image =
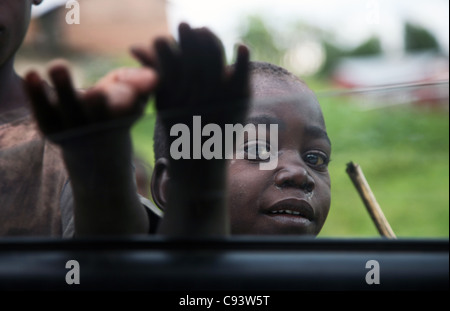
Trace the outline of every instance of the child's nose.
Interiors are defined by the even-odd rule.
[[[276,173],[275,178],[275,184],[277,187],[284,188],[290,187],[297,188],[301,189],[306,192],[311,192],[315,189],[315,184],[314,180],[308,172],[306,165],[299,155],[290,154],[290,155],[285,154],[284,157],[279,157],[279,168]]]

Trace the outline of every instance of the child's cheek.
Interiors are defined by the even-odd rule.
[[[245,160],[238,159],[234,158],[234,159],[227,160],[227,164],[228,173],[230,174],[231,172],[235,173],[240,170],[244,169],[245,161]]]
[[[228,188],[234,187],[238,184],[244,184],[244,188],[250,177],[251,180],[252,173],[249,168],[246,160],[237,159],[233,159],[228,161],[227,170],[227,178]]]

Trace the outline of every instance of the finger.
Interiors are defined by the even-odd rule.
[[[195,34],[193,30],[188,23],[180,23],[179,28],[178,26],[179,42],[180,48],[182,52],[182,53],[187,54],[196,47],[195,36]]]
[[[157,63],[157,68],[162,76],[170,79],[177,71],[179,67],[180,62],[179,53],[176,49],[175,45],[171,42],[164,38],[157,38],[154,43],[154,47],[158,64]]]
[[[60,117],[59,112],[54,105],[53,106],[46,91],[46,88],[44,82],[36,72],[32,71],[25,76],[25,88],[31,102],[31,108],[34,116],[42,132],[47,135],[54,133],[62,129],[60,121]]]
[[[198,31],[193,30],[189,25],[185,23],[181,23],[178,30],[179,32],[179,44],[181,52],[181,59],[183,67],[184,74],[187,75],[186,80],[191,81],[196,80],[198,75],[198,70],[202,64],[201,51]]]
[[[208,72],[218,72],[223,73],[225,62],[225,54],[223,45],[219,38],[207,28],[202,28],[195,31],[197,36],[197,44],[199,44],[195,52],[198,54],[202,61],[203,69]]]
[[[222,100],[221,96],[222,96],[221,88],[223,87],[225,68],[225,63],[224,50],[221,42],[211,31],[206,28],[203,28],[196,31],[197,39],[197,49],[196,53],[200,56],[201,61],[196,69],[199,73],[199,78],[197,88],[200,95],[200,102],[207,102],[204,104],[210,104],[211,100]]]
[[[130,52],[133,57],[144,66],[146,66],[152,68],[156,68],[157,63],[156,58],[156,54],[154,50],[153,49],[149,49],[145,47],[141,46],[133,46],[135,47],[131,47]]]
[[[155,90],[158,84],[159,80],[157,73],[153,70],[148,68],[125,68],[118,72],[117,82],[125,84],[130,87],[136,94],[136,99],[133,103],[133,107],[132,109],[135,113],[140,114],[142,113],[147,103],[150,96]]]
[[[185,94],[181,90],[182,86],[181,67],[182,65],[180,57],[180,53],[170,42],[165,39],[159,38],[161,39],[156,39],[154,45],[157,56],[158,65],[157,66],[160,82],[158,87],[157,98],[157,103],[158,109],[171,109],[175,102]],[[174,94],[173,90],[178,90]]]
[[[67,68],[63,63],[57,63],[52,65],[49,71],[49,74],[57,93],[59,101],[59,107],[61,111],[64,122],[70,127],[78,126],[83,125],[87,122],[85,113],[75,90],[73,86],[71,77]]]
[[[249,64],[250,54],[248,48],[243,45],[239,45],[237,53],[237,59],[235,63],[234,68],[230,74],[229,84],[228,88],[229,90],[229,94],[235,97],[240,98],[244,98],[248,97],[250,92],[249,87],[249,77],[250,79]]]
[[[202,49],[199,30],[195,30],[185,23],[181,23],[179,26],[179,42],[181,53],[181,78],[182,84],[180,84],[180,91],[184,96],[185,101],[191,106],[199,106],[204,104],[200,99],[204,100],[202,92],[205,92],[205,85],[204,87],[205,80],[204,75],[205,75],[203,66]]]
[[[179,45],[176,41],[172,36],[166,37],[160,37],[155,39],[153,48],[155,52],[158,63],[158,68],[160,67],[175,68],[179,68],[181,60],[180,58],[181,54]]]
[[[142,111],[151,93],[155,91],[159,81],[158,75],[155,70],[148,68],[121,68],[111,72],[98,82],[94,89],[112,94],[116,94],[115,88],[118,88],[117,94],[123,97],[125,87],[127,89],[126,93],[131,92],[135,95],[120,98],[120,103],[117,103],[117,99],[112,97],[115,95],[107,96],[109,105],[112,110],[116,110],[120,106],[119,112],[125,113],[125,109],[129,109],[131,113]],[[128,99],[131,101],[127,103],[123,102]],[[86,110],[90,109],[87,105]]]
[[[151,95],[149,94],[154,91],[158,83],[158,77],[157,72],[153,70],[148,68],[122,68],[117,71],[116,82],[122,83],[130,85],[130,87],[134,88],[139,96]]]

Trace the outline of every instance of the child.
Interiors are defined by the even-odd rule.
[[[235,66],[229,69],[224,66],[220,41],[206,29],[192,29],[183,23],[179,29],[179,45],[163,40],[155,43],[157,62],[151,54],[137,49],[135,54],[142,63],[159,68],[161,80],[157,95],[158,118],[155,133],[155,163],[152,181],[152,195],[157,205],[166,211],[158,232],[162,234],[177,236],[221,236],[230,234],[286,234],[317,235],[325,222],[330,206],[330,181],[328,170],[331,148],[320,106],[314,94],[302,81],[282,68],[266,63],[249,63],[247,49],[241,46],[238,51],[238,58]],[[185,126],[195,133],[194,116],[201,116],[202,124],[216,124],[223,130],[227,124],[277,124],[280,135],[271,141],[270,133],[258,133],[259,144],[247,134],[243,146],[234,146],[232,160],[224,160],[225,156],[213,160],[184,158],[174,159],[173,154],[179,148],[172,149],[178,138],[178,130]],[[274,169],[262,170],[259,164],[265,161],[277,161]],[[189,142],[194,143],[189,154],[194,154],[203,144],[195,144],[196,137],[191,137]],[[262,158],[261,153],[273,154],[269,160]],[[236,157],[240,152],[244,158]],[[250,93],[253,99],[250,104]]]
[[[278,163],[274,170],[262,170],[255,164],[255,160],[239,160],[231,161],[228,167],[227,181],[228,189],[228,207],[230,211],[231,233],[236,234],[294,234],[317,235],[320,231],[328,214],[330,203],[330,180],[328,172],[328,164],[330,160],[331,148],[320,106],[313,92],[299,79],[280,67],[265,63],[251,63],[253,104],[246,122],[278,124],[278,154],[274,156]],[[254,142],[248,141],[244,147],[246,153],[257,152],[271,152],[272,144],[256,151]]]
[[[62,163],[59,159],[58,151],[39,137],[33,121],[29,118],[28,100],[23,89],[23,80],[14,72],[14,57],[24,38],[30,20],[31,6],[40,4],[41,0],[25,1],[8,0],[0,2],[0,236],[33,235],[54,236],[61,233],[61,222],[59,216],[59,194],[57,189],[61,188],[67,177]]]
[[[24,37],[30,20],[31,6],[40,4],[43,0],[2,0],[0,4],[0,236],[50,236],[55,237],[68,236],[149,233],[152,213],[144,207],[136,191],[136,183],[132,169],[132,154],[129,128],[139,115],[146,98],[157,86],[157,75],[151,69],[119,69],[109,74],[90,90],[82,95],[73,89],[67,67],[60,63],[53,65],[49,72],[55,89],[50,89],[35,72],[30,72],[24,82],[14,71],[14,56]],[[33,109],[38,125],[30,115],[29,103]],[[44,133],[52,142],[42,138],[40,131]]]

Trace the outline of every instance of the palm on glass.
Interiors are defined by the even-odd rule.
[[[97,126],[109,122],[130,126],[141,115],[148,96],[157,85],[157,76],[151,69],[144,69],[122,68],[109,73],[92,88],[84,92],[77,91],[73,85],[70,73],[66,65],[59,63],[50,67],[49,74],[54,87],[51,91],[36,72],[32,71],[25,77],[25,84],[30,100],[32,110],[42,132],[48,137],[60,143],[64,142],[64,134],[71,132],[77,135],[75,131],[91,126]],[[122,120],[126,122],[118,122]]]
[[[193,29],[184,23],[179,26],[179,42],[168,39],[157,39],[152,49],[134,49],[133,54],[144,65],[155,69],[161,79],[156,92],[156,106],[161,124],[169,143],[176,138],[169,135],[173,125],[180,123],[192,127],[193,116],[201,116],[202,124],[216,124],[223,129],[226,124],[242,123],[248,108],[249,94],[249,50],[244,46],[239,46],[236,62],[232,67],[225,65],[224,51],[221,41],[207,28]],[[169,168],[170,182],[165,195],[165,215],[160,227],[160,233],[177,236],[198,236],[225,235],[229,233],[229,221],[225,204],[225,190],[226,162],[219,160],[193,160],[189,159],[175,160],[170,156],[167,164],[164,159],[158,159],[155,170],[162,171],[158,167]]]
[[[201,115],[205,123],[212,123],[220,125],[241,122],[247,109],[249,93],[248,71],[249,51],[245,46],[239,46],[235,65],[231,68],[225,65],[224,49],[220,40],[207,28],[192,29],[189,25],[182,23],[179,27],[179,42],[176,43],[169,39],[160,38],[155,41],[153,53],[144,49],[136,49],[132,52],[144,65],[155,68],[158,72],[160,81],[156,94],[156,106],[161,119],[168,129],[173,124],[191,120],[193,115]]]

